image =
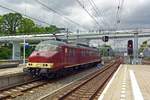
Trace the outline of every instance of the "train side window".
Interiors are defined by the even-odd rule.
[[[89,55],[91,56],[91,51],[89,51]]]
[[[83,50],[83,56],[85,56],[85,50]]]
[[[84,49],[83,51],[83,57],[84,55]]]
[[[73,51],[71,47],[70,52],[70,57],[74,56],[73,55]]]
[[[81,50],[81,55],[84,56],[84,52],[85,51]]]
[[[88,55],[88,51],[86,51],[86,55]]]
[[[74,51],[72,47],[72,56],[74,56]]]
[[[69,56],[71,56],[71,52],[72,53],[70,48],[69,51]]]
[[[73,48],[70,48],[68,51],[70,57],[75,56],[75,52]]]
[[[73,48],[73,56],[75,56],[75,48]]]

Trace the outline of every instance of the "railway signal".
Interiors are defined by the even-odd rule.
[[[130,40],[128,42],[127,52],[128,50],[128,55],[133,55],[133,42],[134,41]]]
[[[104,42],[108,42],[109,38],[108,36],[103,36],[102,39]]]

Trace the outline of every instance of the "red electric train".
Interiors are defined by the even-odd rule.
[[[24,71],[29,73],[33,75],[51,76],[57,73],[65,72],[63,71],[69,69],[74,70],[72,69],[77,69],[81,68],[95,65],[101,62],[101,57],[97,49],[95,48],[94,48],[79,44],[74,45],[68,44],[64,42],[52,40],[46,40],[48,41],[43,41],[38,44],[35,49],[29,57],[28,59],[28,63],[27,64],[25,69],[24,67]]]

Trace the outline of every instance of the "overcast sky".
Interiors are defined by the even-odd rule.
[[[55,24],[59,26],[60,27],[67,27],[75,29],[81,28],[82,25],[83,27],[90,28],[94,28],[98,26],[94,20],[87,14],[77,2],[76,0],[39,0],[48,6],[49,7],[57,11],[61,12],[61,14],[77,23],[81,25],[81,26],[78,25],[72,24],[63,17],[56,14],[50,11],[41,5],[35,0],[0,0],[0,5],[13,9],[21,13],[28,15],[46,22],[50,24]],[[119,13],[119,14],[121,21],[120,25],[117,27],[122,28],[133,28],[150,27],[150,19],[149,21],[150,15],[150,10],[149,12],[150,6],[150,0],[124,0],[123,8],[122,9],[121,13]],[[96,17],[96,19],[102,28],[113,28],[115,27],[117,12],[117,7],[119,3],[119,1],[123,1],[123,0],[92,0],[95,2],[96,6],[99,10],[98,13],[100,14],[95,13],[94,9],[93,8],[89,2],[90,0],[78,0],[83,4],[85,9],[87,9],[90,13],[91,14]],[[7,9],[0,8],[0,15],[10,12],[11,11],[5,10]],[[42,23],[38,22],[37,21],[38,24],[43,25]]]

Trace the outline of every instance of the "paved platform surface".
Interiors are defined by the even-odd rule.
[[[13,74],[22,73],[23,71],[23,67],[25,66],[22,65],[17,66],[19,67],[14,68],[10,68],[0,69],[0,76],[10,75]]]
[[[104,90],[99,98],[99,100],[150,100],[150,65],[129,65],[123,64],[125,65],[121,65],[108,84],[105,88]]]

